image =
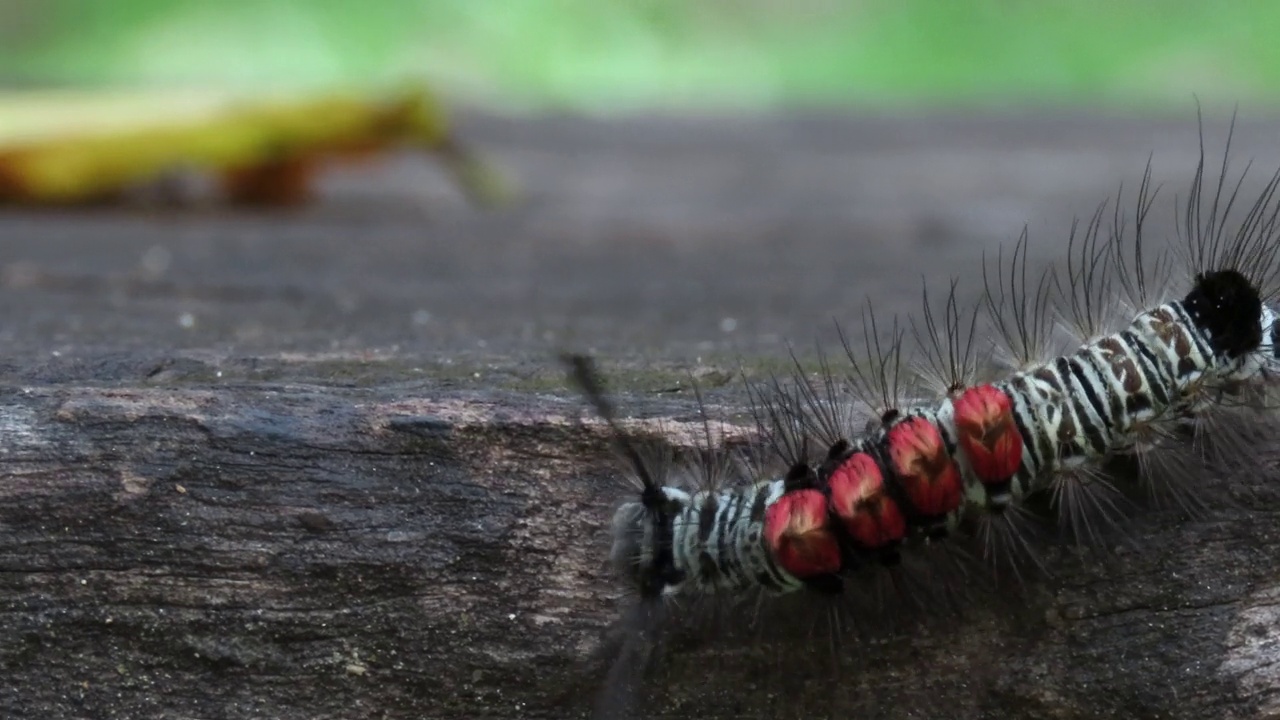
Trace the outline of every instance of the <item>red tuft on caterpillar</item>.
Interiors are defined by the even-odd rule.
[[[835,535],[830,527],[825,496],[817,490],[805,489],[786,493],[770,506],[765,514],[764,533],[765,543],[780,567],[797,578],[804,579],[838,572],[841,567],[841,555]]]
[[[961,445],[975,473],[984,484],[1007,483],[1022,463],[1023,445],[1022,438],[1014,421],[1011,399],[1005,394],[988,383],[966,389],[953,403],[955,421]]]

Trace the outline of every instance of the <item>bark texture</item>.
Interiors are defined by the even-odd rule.
[[[574,717],[592,701],[599,668],[586,661],[619,611],[616,591],[604,571],[610,508],[621,497],[598,425],[578,425],[574,409],[555,400],[468,394],[430,397],[302,386],[173,387],[163,382],[108,388],[80,385],[10,388],[3,397],[4,469],[0,571],[6,693],[0,704],[11,717]],[[800,656],[827,652],[820,638],[798,638],[749,653],[741,645],[706,642],[671,651],[641,692],[642,712],[663,717],[931,716],[944,707],[949,717],[1261,717],[1275,712],[1279,689],[1272,660],[1276,639],[1277,563],[1275,475],[1236,478],[1240,508],[1193,522],[1157,515],[1136,525],[1143,547],[1096,563],[1057,557],[1052,580],[1036,586],[1023,613],[974,611],[962,624],[871,647],[846,647],[857,668],[833,687]]]

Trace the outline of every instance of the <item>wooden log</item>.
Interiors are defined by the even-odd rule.
[[[606,573],[608,519],[623,496],[603,433],[530,341],[548,329],[577,331],[576,339],[635,371],[614,377],[620,387],[665,388],[655,377],[697,367],[732,376],[735,361],[785,362],[787,341],[805,345],[869,294],[887,314],[917,306],[919,275],[963,274],[1030,220],[1039,246],[1062,242],[1071,215],[1088,215],[1124,174],[1133,188],[1150,151],[1170,197],[1190,180],[1197,135],[1189,113],[1172,122],[1076,117],[853,119],[839,117],[687,120],[486,120],[476,140],[532,188],[532,205],[497,217],[452,212],[441,188],[431,214],[404,211],[424,179],[405,171],[313,213],[286,217],[3,214],[0,234],[0,718],[582,718],[598,694],[606,667],[592,661],[621,613],[620,591]],[[1053,578],[1032,585],[1024,603],[973,607],[963,621],[876,645],[845,640],[836,647],[848,664],[837,676],[810,669],[831,647],[825,637],[796,636],[776,645],[693,642],[677,645],[636,697],[642,717],[1252,718],[1279,717],[1277,475],[1269,463],[1227,477],[1236,504],[1189,522],[1173,513],[1145,515],[1130,526],[1140,548],[1096,557],[1053,556]],[[1262,169],[1277,166],[1272,125],[1254,125],[1234,147]],[[631,407],[680,428],[694,409],[688,395]],[[1155,214],[1150,236],[1172,236],[1173,213]],[[716,405],[742,406],[742,392],[726,385]]]
[[[599,668],[588,661],[619,612],[618,593],[605,571],[607,521],[621,494],[600,425],[579,423],[576,399],[512,394],[395,392],[267,383],[224,386],[160,383],[108,387],[83,384],[10,386],[0,399],[4,445],[0,508],[0,658],[6,676],[0,706],[7,717],[352,718],[579,717],[593,701]],[[1273,717],[1280,695],[1273,663],[1278,595],[1275,475],[1260,471],[1237,479],[1239,509],[1192,522],[1158,514],[1138,523],[1143,548],[1090,563],[1061,556],[1021,613],[975,611],[963,623],[871,647],[844,646],[859,668],[834,684],[820,674],[793,676],[769,653],[826,652],[809,639],[747,654],[713,642],[672,652],[639,695],[640,709],[648,717],[928,717],[1225,717]]]

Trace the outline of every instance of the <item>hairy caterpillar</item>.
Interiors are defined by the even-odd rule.
[[[894,325],[885,338],[870,314],[862,354],[846,344],[853,372],[842,378],[825,363],[816,383],[801,371],[790,381],[752,388],[762,433],[785,468],[778,473],[748,461],[715,486],[689,489],[663,483],[618,431],[641,496],[619,508],[613,519],[613,565],[651,608],[720,593],[855,595],[878,568],[893,568],[935,545],[975,540],[982,555],[1024,546],[991,538],[1019,539],[1018,520],[1039,501],[1058,513],[1058,524],[1082,540],[1094,538],[1093,522],[1114,523],[1122,496],[1171,497],[1186,507],[1197,495],[1186,483],[1206,474],[1177,468],[1239,460],[1248,436],[1268,422],[1271,382],[1278,369],[1276,230],[1278,174],[1271,177],[1252,204],[1238,205],[1244,175],[1232,180],[1225,159],[1216,180],[1208,179],[1203,145],[1190,193],[1182,208],[1182,246],[1151,258],[1142,230],[1153,195],[1149,167],[1129,226],[1118,202],[1109,228],[1101,208],[1080,233],[1073,227],[1066,267],[1028,281],[1025,238],[1015,245],[1011,264],[998,256],[984,277],[983,303],[967,312],[959,308],[954,284],[939,322],[926,297],[922,321]],[[982,370],[971,346],[980,312],[1004,344],[1003,371]],[[587,360],[572,358],[573,376],[610,424],[613,412]],[[924,358],[914,382],[901,372],[908,326]],[[1074,347],[1054,348],[1053,336],[1062,326],[1074,336]],[[868,428],[853,420],[870,407],[876,419]],[[1115,303],[1128,311],[1117,323],[1105,307]],[[932,400],[920,400],[923,385],[940,389]],[[1132,463],[1134,478],[1111,470]],[[1216,455],[1205,452],[1205,444],[1224,446]]]

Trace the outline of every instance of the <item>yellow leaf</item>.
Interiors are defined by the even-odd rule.
[[[488,205],[509,200],[507,188],[496,172],[460,145],[452,135],[445,112],[424,87],[383,94],[337,93],[290,96],[249,96],[212,92],[0,92],[0,200],[39,204],[85,203],[111,199],[126,190],[178,171],[207,171],[222,181],[230,201],[279,204],[305,201],[314,174],[322,162],[365,157],[404,146],[433,152],[448,165],[461,187],[476,202]]]

